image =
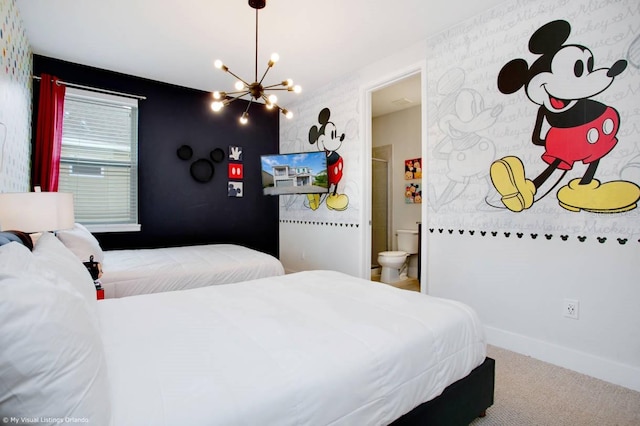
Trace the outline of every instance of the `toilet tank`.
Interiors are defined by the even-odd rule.
[[[404,251],[410,254],[417,254],[419,246],[419,239],[418,230],[397,230],[397,245],[399,251]]]

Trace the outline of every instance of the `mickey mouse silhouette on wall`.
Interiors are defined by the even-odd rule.
[[[200,158],[192,162],[190,166],[190,174],[194,180],[200,183],[208,183],[213,177],[215,168],[213,162],[218,163],[224,160],[225,154],[220,148],[216,148],[209,153],[209,159],[205,158]],[[179,158],[184,161],[192,160],[193,154],[193,150],[190,146],[185,144],[180,146],[177,150],[176,153]]]
[[[343,159],[337,152],[345,138],[345,133],[338,134],[335,124],[329,120],[331,113],[329,108],[323,108],[318,115],[318,121],[320,126],[313,125],[310,129],[308,139],[310,144],[315,145],[319,151],[324,151],[327,156],[327,170],[330,194],[321,198],[320,194],[308,194],[307,197],[309,203],[309,207],[313,210],[317,210],[326,197],[326,206],[331,210],[343,211],[347,208],[349,201],[347,194],[338,194],[338,184],[342,178],[344,164]]]
[[[571,30],[570,24],[563,20],[555,20],[544,25],[534,32],[529,41],[529,51],[540,56],[529,67],[525,59],[513,59],[501,68],[498,78],[498,89],[505,94],[513,94],[523,87],[529,100],[540,106],[532,135],[532,143],[546,148],[541,159],[549,165],[542,173],[532,180],[526,178],[524,165],[518,157],[508,156],[493,162],[490,168],[490,175],[494,186],[501,196],[502,203],[512,212],[519,212],[529,208],[549,192],[535,200],[538,189],[558,170],[562,171],[554,188],[578,160],[587,165],[586,171],[581,178],[574,179],[558,190],[556,195],[560,205],[570,211],[577,212],[581,210],[598,213],[618,213],[635,209],[640,195],[640,187],[632,182],[619,180],[602,183],[595,177],[600,160],[614,148],[618,141],[616,137],[620,123],[619,114],[615,109],[590,98],[604,92],[627,67],[627,60],[619,59],[609,68],[594,68],[594,56],[588,47],[577,44],[563,44],[568,40]]]

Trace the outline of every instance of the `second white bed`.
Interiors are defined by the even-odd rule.
[[[104,251],[102,284],[106,298],[117,298],[136,295],[189,289],[213,285],[233,283],[284,274],[284,268],[278,259],[266,253],[233,244],[201,245],[147,249]]]

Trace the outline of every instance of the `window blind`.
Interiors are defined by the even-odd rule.
[[[89,227],[117,225],[138,225],[137,162],[137,135],[138,111],[137,100],[76,89],[67,88],[65,98],[59,186],[59,192],[73,192],[76,221]]]

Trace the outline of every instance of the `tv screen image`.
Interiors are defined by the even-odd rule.
[[[263,155],[261,157],[262,181],[263,191],[265,195],[312,194],[328,193],[329,187],[327,172],[327,159],[325,151]]]

